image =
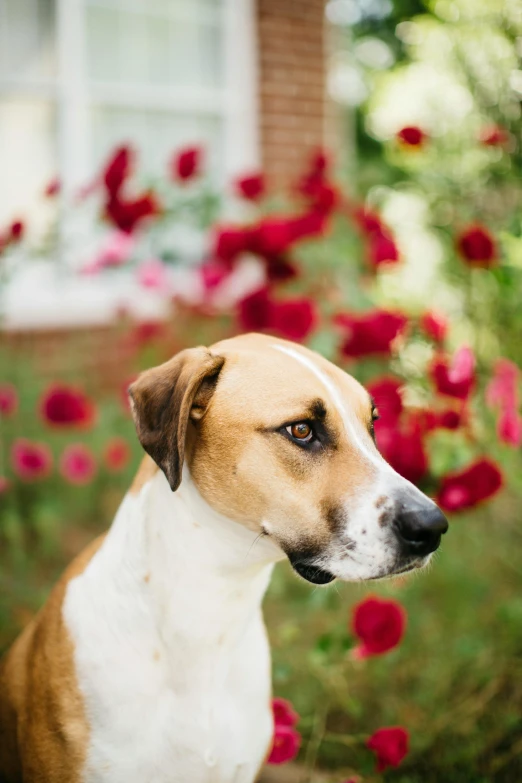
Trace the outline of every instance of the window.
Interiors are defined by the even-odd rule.
[[[0,170],[3,176],[0,191],[0,221],[30,210],[45,184],[58,173],[67,187],[73,188],[88,181],[115,144],[128,140],[139,149],[143,170],[156,173],[164,170],[171,150],[186,143],[203,143],[209,154],[209,168],[219,181],[258,163],[254,14],[254,0],[0,0]]]

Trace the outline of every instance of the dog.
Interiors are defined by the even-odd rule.
[[[260,606],[275,563],[287,557],[296,573],[316,586],[338,579],[352,581],[374,580],[424,567],[438,546],[448,523],[436,505],[386,463],[376,448],[373,427],[377,412],[367,391],[352,377],[305,347],[268,336],[252,334],[227,339],[212,346],[184,350],[166,363],[141,374],[128,390],[138,436],[147,455],[109,530],[71,564],[40,613],[9,649],[0,667],[0,780],[4,783],[253,783],[270,751],[272,733],[270,652]]]

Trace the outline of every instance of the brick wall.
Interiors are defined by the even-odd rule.
[[[293,180],[301,168],[308,152],[325,144],[326,111],[325,94],[326,53],[324,14],[325,0],[257,0],[259,54],[260,130],[262,163],[272,185],[282,186]]]

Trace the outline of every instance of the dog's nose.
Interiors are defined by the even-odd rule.
[[[436,550],[440,543],[441,537],[448,529],[447,519],[438,507],[430,503],[430,505],[420,508],[401,508],[395,519],[395,525],[405,553],[412,556],[425,556]]]

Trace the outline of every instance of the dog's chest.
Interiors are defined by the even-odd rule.
[[[156,620],[150,613],[143,595],[107,586],[93,593],[84,575],[70,584],[64,610],[66,622],[74,642],[76,670],[80,689],[84,697],[90,733],[83,778],[85,783],[223,783],[252,783],[268,750],[272,731],[270,700],[270,663],[268,645],[260,611],[251,619],[238,644],[203,631],[189,644],[182,633],[177,646],[175,636],[167,641],[158,635]],[[187,623],[198,624],[198,619],[187,613]]]
[[[255,664],[260,652],[252,645],[247,645],[244,660],[230,660],[232,670],[223,677],[219,671],[186,668],[187,681],[183,683],[179,677],[172,681],[165,670],[160,677],[163,681],[156,691],[133,696],[133,675],[129,666],[128,676],[129,697],[125,700],[119,687],[110,692],[98,721],[92,721],[90,744],[84,779],[89,782],[126,783],[147,781],[163,783],[252,783],[262,763],[269,744],[272,728],[269,706],[269,682]],[[137,676],[155,681],[158,672],[147,672],[142,668]],[[91,693],[95,699],[95,687]]]

